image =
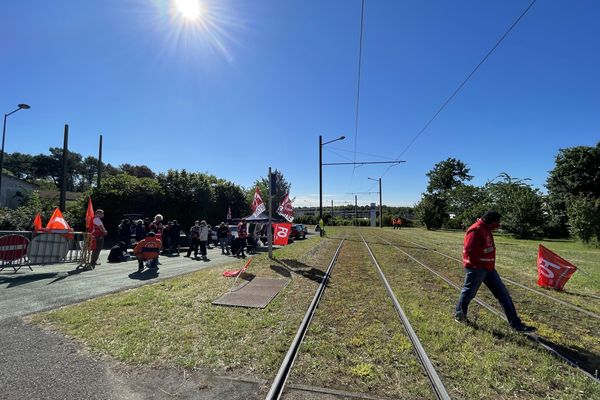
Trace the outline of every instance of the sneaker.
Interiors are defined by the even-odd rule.
[[[467,316],[460,314],[462,315],[455,315],[454,319],[455,319],[456,322],[463,324],[469,324],[470,322],[467,317]]]
[[[537,329],[536,327],[530,326],[523,324],[517,327],[513,327],[513,329],[517,332],[524,333],[528,333],[536,331]]]

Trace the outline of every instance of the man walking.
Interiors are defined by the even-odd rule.
[[[200,249],[201,255],[204,260],[207,258],[207,245],[209,237],[210,230],[205,220],[200,221],[199,239]]]
[[[230,232],[229,228],[227,226],[224,222],[221,222],[221,223],[217,229],[217,235],[222,252],[222,254],[229,254],[229,250],[227,246],[229,240]]]
[[[186,257],[190,257],[192,250],[194,253],[194,258],[196,258],[198,254],[198,248],[200,241],[200,221],[196,220],[194,224],[190,229],[190,246],[186,255]]]
[[[492,232],[499,228],[501,216],[497,211],[488,211],[467,230],[464,240],[463,255],[463,265],[466,273],[464,283],[455,312],[455,319],[460,322],[467,322],[467,312],[469,304],[476,295],[481,283],[485,284],[500,303],[503,308],[510,326],[517,332],[530,332],[535,330],[536,328],[523,324],[519,318],[510,295],[495,268],[495,256],[496,250]]]

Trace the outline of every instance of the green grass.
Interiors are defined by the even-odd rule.
[[[214,306],[210,302],[230,289],[234,279],[221,276],[224,269],[241,266],[239,261],[232,265],[197,272],[128,291],[110,295],[37,315],[33,318],[35,322],[48,324],[80,340],[92,350],[107,354],[119,360],[134,364],[142,363],[157,366],[196,368],[223,373],[232,373],[272,379],[318,286],[316,282],[300,274],[286,272],[292,281],[272,302],[265,310]],[[335,247],[335,242],[312,239],[298,242],[276,252],[278,258],[299,260],[306,266],[323,270]],[[255,258],[247,273],[260,276],[281,278],[282,266],[262,255]]]

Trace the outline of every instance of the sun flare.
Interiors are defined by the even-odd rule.
[[[198,0],[175,0],[175,3],[178,10],[184,18],[192,20],[196,20],[200,18],[201,14],[201,7]]]

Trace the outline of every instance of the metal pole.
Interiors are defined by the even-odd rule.
[[[380,211],[380,228],[384,227],[383,226],[383,222],[382,203],[382,180],[380,176],[379,181],[379,189]]]
[[[331,217],[333,221],[334,213],[334,202],[332,198],[331,203]]]
[[[358,226],[357,211],[357,195],[355,195],[355,208],[354,213],[355,225]]]
[[[0,205],[2,205],[2,196],[1,192],[2,186],[3,164],[4,160],[5,138],[6,126],[6,122],[8,115],[9,114],[4,114],[3,134],[2,135],[2,146],[0,156]]]
[[[319,198],[320,196],[319,205],[319,220],[323,219],[322,198],[322,137],[323,136],[319,135]]]
[[[63,156],[62,169],[62,180],[61,184],[60,193],[59,207],[63,213],[66,209],[66,199],[67,177],[67,170],[68,166],[67,162],[68,156],[68,124],[65,124],[64,131],[64,138],[63,151],[62,158]]]
[[[97,188],[100,188],[101,186],[102,163],[102,157],[103,141],[103,137],[100,133],[99,142],[99,154],[98,158],[97,175]]]
[[[267,234],[268,240],[268,256],[271,260],[272,258],[272,243],[273,239],[272,234],[272,181],[271,183],[272,179],[271,167],[270,166],[268,171],[269,177],[268,179],[269,183],[269,208],[268,213],[269,217],[268,222],[268,230]]]

